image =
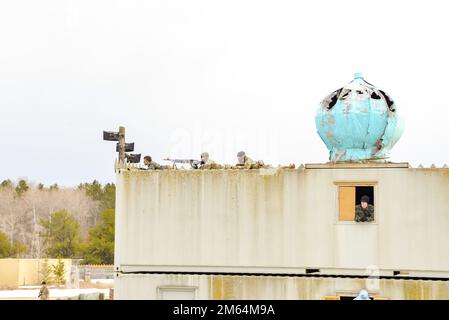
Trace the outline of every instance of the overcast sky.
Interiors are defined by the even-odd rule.
[[[1,136],[0,179],[26,177],[32,181],[69,186],[96,179],[102,182],[114,181],[113,165],[116,154],[114,142],[102,142],[102,130],[117,130],[119,125],[126,126],[128,142],[135,142],[137,152],[151,155],[157,161],[166,156],[181,158],[196,158],[206,149],[217,162],[233,163],[237,152],[244,149],[254,159],[262,159],[272,164],[327,162],[328,151],[316,132],[314,117],[318,104],[327,94],[352,80],[354,72],[362,72],[366,80],[389,93],[406,119],[405,133],[392,152],[392,161],[407,161],[414,165],[449,164],[449,80],[448,1],[254,1],[207,1],[56,0],[48,1],[0,0],[0,132]]]

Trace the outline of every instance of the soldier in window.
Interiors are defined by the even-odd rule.
[[[355,214],[355,221],[358,222],[369,222],[374,221],[374,206],[370,204],[369,205],[370,198],[366,195],[365,195],[361,197],[361,200],[360,205],[356,205]]]

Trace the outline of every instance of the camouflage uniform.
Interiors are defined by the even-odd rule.
[[[38,298],[41,300],[48,300],[49,298],[49,290],[47,286],[48,285],[42,285],[42,286],[39,292]]]
[[[356,205],[355,220],[357,222],[369,222],[374,221],[374,206],[370,204],[367,205],[369,206],[365,209],[362,208],[361,205]]]
[[[199,167],[199,169],[221,169],[224,167],[220,165],[215,163],[214,161],[209,158],[209,154],[207,152],[203,152],[201,155],[201,161]]]
[[[237,154],[238,162],[234,168],[243,169],[254,169],[269,168],[272,166],[267,165],[266,166],[262,160],[254,161],[246,155],[244,151],[241,151]]]
[[[266,166],[262,160],[258,160],[258,161],[253,162],[250,167],[250,169],[255,169],[268,168],[268,166]]]
[[[256,169],[267,168],[270,166],[265,165],[263,161],[262,160],[254,161],[250,158],[246,156],[245,156],[243,164],[239,163],[236,166],[236,168],[245,169]]]
[[[147,165],[145,166],[147,166],[147,170],[158,170],[162,169],[162,166],[154,161],[152,161]]]
[[[247,169],[251,169],[251,168],[253,164],[254,163],[252,159],[245,155],[244,158],[244,163],[240,163],[236,164],[237,169],[238,168]]]
[[[199,168],[202,169],[222,169],[223,167],[219,164],[218,164],[213,161],[209,159],[209,160],[204,163],[202,162]]]

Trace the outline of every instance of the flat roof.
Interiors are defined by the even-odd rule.
[[[305,169],[347,169],[370,168],[377,169],[382,168],[411,168],[408,162],[395,163],[391,162],[348,162],[334,163],[330,162],[328,163],[321,163],[305,164]]]

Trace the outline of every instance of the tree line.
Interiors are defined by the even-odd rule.
[[[81,183],[75,188],[62,188],[55,184],[46,187],[42,184],[33,184],[23,179],[15,182],[8,179],[0,182],[0,258],[16,257],[21,258],[74,258],[83,259],[83,263],[104,264],[112,264],[114,248],[115,188],[114,183],[101,184],[95,180],[90,183]]]

